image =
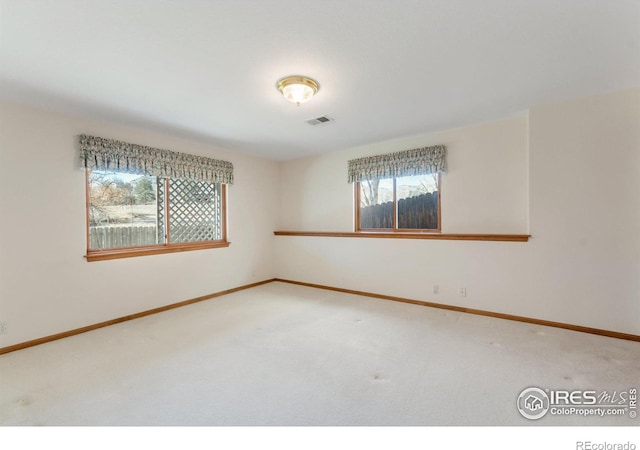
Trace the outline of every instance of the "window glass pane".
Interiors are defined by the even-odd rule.
[[[370,229],[393,228],[393,179],[384,179],[380,180],[367,180],[360,182],[360,229]]]
[[[153,245],[159,243],[157,226],[158,220],[158,210],[156,202],[157,194],[157,178],[107,171],[96,171],[91,172],[88,177],[89,193],[89,249],[99,249]]]
[[[222,240],[222,200],[220,184],[174,179],[169,179],[169,237],[170,243],[177,243]]]
[[[397,225],[398,229],[426,229],[433,230],[438,229],[438,174],[404,177],[400,177],[396,179],[396,189],[398,216],[397,217]]]

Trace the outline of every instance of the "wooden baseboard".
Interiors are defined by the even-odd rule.
[[[374,298],[394,301],[448,310],[521,322],[564,329],[614,338],[633,341],[640,342],[640,335],[631,334],[557,322],[494,312],[476,309],[429,302],[362,291],[340,288],[277,278],[272,281],[274,281],[327,290],[365,296]]]
[[[137,313],[98,323],[64,332],[0,348],[0,355],[49,342],[83,333],[116,324],[154,314],[181,307],[206,300],[236,292],[272,282],[276,279],[269,279],[263,281],[257,282],[195,298]]]
[[[553,327],[614,338],[640,342],[640,336],[632,334],[618,332],[538,319],[462,307],[423,301],[362,291],[277,278],[265,280],[226,290],[164,306],[87,326],[9,346],[0,348],[0,355],[83,333],[119,323],[166,311],[232,293],[273,282],[279,282],[345,293],[430,307],[467,313],[533,324]]]

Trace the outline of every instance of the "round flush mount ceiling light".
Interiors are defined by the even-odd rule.
[[[315,80],[304,76],[297,75],[283,78],[277,82],[277,88],[287,100],[294,103],[298,106],[309,101],[317,93],[319,86]]]

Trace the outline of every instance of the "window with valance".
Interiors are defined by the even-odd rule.
[[[169,252],[228,246],[226,231],[226,185],[233,183],[233,166],[231,162],[82,134],[79,138],[81,163],[86,171],[87,208],[87,259],[91,261]]]
[[[387,231],[409,232],[424,231],[437,232],[441,231],[440,196],[441,175],[446,170],[446,147],[441,145],[355,159],[348,162],[348,181],[355,184],[355,205],[356,231]]]

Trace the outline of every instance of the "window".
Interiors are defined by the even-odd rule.
[[[91,261],[161,253],[228,246],[226,231],[226,184],[232,182],[233,166],[226,162],[82,135],[81,140],[81,156],[86,172],[87,212],[87,260]]]
[[[441,232],[440,197],[440,180],[446,164],[446,149],[444,145],[439,145],[356,159],[348,161],[348,182],[355,184],[355,231],[367,231],[372,230],[396,232],[421,231]]]
[[[438,172],[434,174],[387,178],[376,180],[364,180],[356,183],[356,231],[380,230],[389,231],[440,231],[440,176]]]
[[[88,252],[98,250],[193,243],[217,243],[226,240],[225,232],[224,201],[224,186],[219,183],[210,183],[130,174],[114,171],[87,171],[88,209]]]

